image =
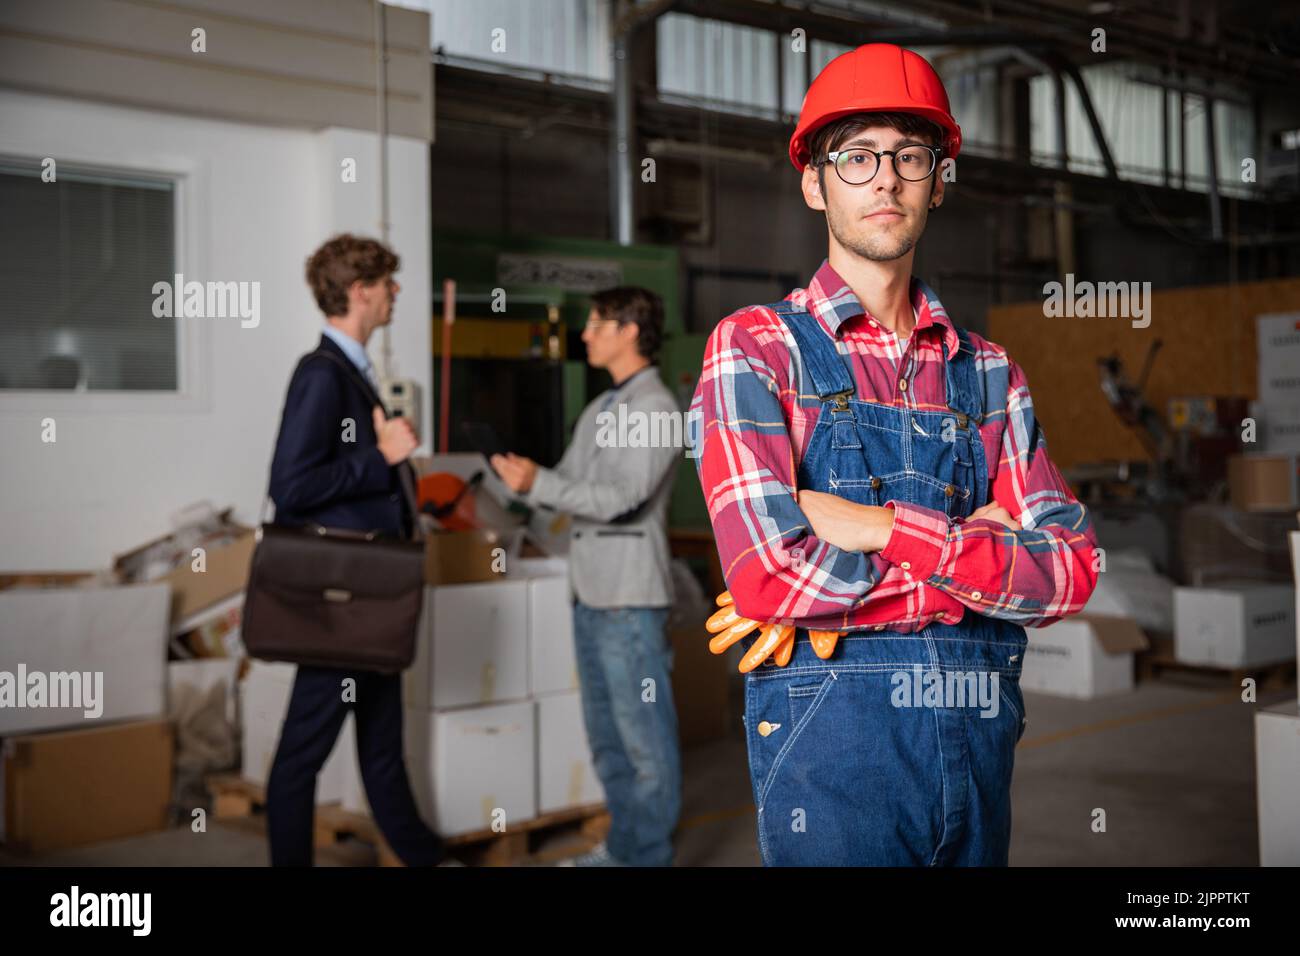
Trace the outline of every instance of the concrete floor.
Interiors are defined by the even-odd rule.
[[[1259,859],[1256,823],[1253,706],[1220,684],[1182,684],[1166,678],[1128,694],[1092,701],[1076,701],[1025,693],[1029,724],[1019,747],[1013,787],[1012,866],[1255,866]],[[685,866],[758,866],[752,801],[743,740],[731,739],[688,750],[684,755],[683,815],[678,838],[677,864]],[[258,819],[232,824],[212,822],[207,833],[197,835],[185,828],[22,860],[0,854],[0,865],[46,865],[265,866],[268,852]],[[317,853],[318,866],[372,866],[375,853],[365,845],[350,841]],[[1093,808],[1106,809],[1107,832],[1091,832]],[[1261,707],[1296,694],[1293,688],[1259,695]]]

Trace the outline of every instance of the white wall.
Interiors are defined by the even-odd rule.
[[[242,328],[239,319],[179,319],[188,394],[163,396],[0,392],[0,570],[105,568],[115,554],[169,530],[169,515],[197,499],[235,507],[239,519],[255,523],[266,489],[267,472],[287,382],[297,356],[315,346],[322,320],[302,279],[305,259],[329,235],[345,229],[379,235],[376,136],[336,128],[317,132],[246,125],[0,91],[0,153],[171,173],[181,176],[178,268],[188,279],[261,282],[261,320],[257,328]],[[430,422],[430,256],[427,143],[390,138],[391,241],[404,262],[398,278],[402,286],[392,331],[396,371],[419,382],[424,394],[423,421]],[[357,159],[357,183],[341,183],[339,160],[346,156]],[[48,416],[56,421],[57,442],[41,442],[41,421]],[[378,359],[378,337],[370,351]]]

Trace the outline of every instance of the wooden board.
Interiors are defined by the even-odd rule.
[[[1300,278],[1258,282],[1153,291],[1149,305],[1150,325],[1143,329],[1133,328],[1129,318],[1045,318],[1041,301],[991,307],[988,316],[988,339],[1004,347],[1026,373],[1037,416],[1044,430],[1053,462],[1063,469],[1085,461],[1147,458],[1139,439],[1117,419],[1100,390],[1096,360],[1118,352],[1132,381],[1139,375],[1150,343],[1158,337],[1163,343],[1148,380],[1147,397],[1163,415],[1168,399],[1186,395],[1241,396],[1256,399],[1256,315],[1300,310]]]

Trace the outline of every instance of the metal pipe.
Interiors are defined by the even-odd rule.
[[[1178,148],[1179,172],[1179,187],[1185,190],[1187,186],[1186,147],[1186,93],[1185,89],[1179,89],[1178,94],[1179,141]]]
[[[1205,108],[1206,135],[1205,140],[1207,159],[1208,185],[1208,194],[1210,206],[1211,234],[1215,241],[1223,239],[1222,217],[1218,179],[1217,144],[1214,113],[1214,99],[1208,97],[1204,100]]]
[[[650,4],[629,7],[612,23],[611,48],[613,63],[613,120],[610,145],[610,175],[613,194],[612,210],[613,220],[611,232],[621,246],[631,245],[634,240],[634,158],[632,149],[634,100],[630,59],[632,42],[641,29],[672,8],[677,0],[658,0]]]
[[[380,215],[379,222],[380,240],[388,245],[390,232],[389,213],[387,85],[386,76],[387,57],[386,44],[386,14],[382,0],[373,0],[375,41],[377,112],[379,207]],[[392,371],[392,350],[389,328],[385,325],[381,330],[381,347],[380,378],[388,378]]]
[[[634,237],[633,186],[629,140],[631,135],[632,93],[627,40],[627,35],[616,35],[613,39],[613,83],[614,115],[610,159],[610,172],[614,193],[614,237],[621,246],[631,245]]]
[[[1168,87],[1162,86],[1161,91],[1161,130],[1162,182],[1165,187],[1171,186],[1170,155],[1170,125],[1169,121],[1170,91]]]
[[[1109,178],[1113,180],[1119,180],[1117,167],[1110,149],[1103,129],[1101,125],[1089,92],[1079,70],[1071,63],[1066,62],[1063,68],[1070,77],[1076,88],[1097,147],[1100,153]]]

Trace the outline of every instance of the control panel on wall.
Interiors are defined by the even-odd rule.
[[[421,435],[420,406],[420,386],[415,380],[402,378],[392,379],[385,378],[380,381],[381,397],[393,416],[406,418],[410,421],[417,435]]]

